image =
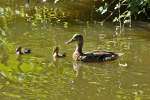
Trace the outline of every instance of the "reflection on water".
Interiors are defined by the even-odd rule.
[[[79,62],[73,62],[73,70],[75,71],[76,77],[82,77],[81,73],[80,75],[81,71],[81,64],[80,66]]]
[[[15,25],[9,28],[10,35],[7,37],[9,42],[13,44],[11,49],[4,49],[8,47],[1,46],[0,53],[0,94],[0,98],[3,100],[100,100],[146,100],[150,99],[150,93],[149,66],[150,46],[149,35],[147,31],[136,28],[131,31],[125,33],[121,36],[117,37],[112,36],[114,32],[110,25],[106,27],[100,27],[99,25],[79,26],[73,26],[67,29],[62,28],[58,26],[51,26],[47,28],[43,29],[35,30],[31,30],[23,26],[15,26]],[[125,54],[116,60],[111,62],[97,63],[91,63],[73,62],[72,58],[72,54],[74,50],[74,44],[67,46],[63,43],[68,39],[75,33],[81,33],[84,37],[85,41],[84,46],[84,51],[101,50],[107,50]],[[52,50],[54,46],[59,46],[63,51],[67,53],[67,57],[61,59],[53,60],[52,54]],[[31,48],[33,52],[29,55],[15,55],[15,48],[19,45]]]
[[[21,68],[22,63],[23,65],[23,60],[22,55],[17,55],[16,61],[17,59],[18,62],[17,67],[20,72],[23,72]]]

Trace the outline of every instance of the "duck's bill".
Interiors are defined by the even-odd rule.
[[[73,42],[74,40],[75,39],[71,39],[66,42],[65,43],[65,44],[69,44]]]

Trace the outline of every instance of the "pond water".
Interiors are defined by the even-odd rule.
[[[99,25],[88,25],[90,26],[82,25],[70,26],[69,28],[65,28],[58,26],[50,26],[40,27],[36,29],[32,29],[26,24],[18,23],[8,28],[8,34],[6,39],[0,46],[0,88],[0,99],[3,100],[150,100],[150,82],[149,78],[150,74],[150,64],[149,60],[150,54],[150,36],[149,32],[141,28],[136,27],[129,31],[128,30],[119,36],[114,36],[114,30],[111,25],[107,24],[104,28]],[[107,50],[116,52],[124,54],[116,60],[111,62],[99,63],[90,63],[74,62],[72,59],[72,54],[75,48],[75,44],[65,45],[64,42],[71,38],[74,33],[81,33],[84,37],[84,51],[101,50]],[[62,52],[66,52],[67,57],[63,59],[58,59],[57,61],[53,61],[52,56],[52,51],[54,46],[59,46]],[[32,53],[28,55],[17,56],[15,52],[16,47],[19,46],[28,47],[32,49]]]

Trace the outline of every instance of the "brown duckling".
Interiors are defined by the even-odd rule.
[[[119,57],[118,54],[114,53],[115,52],[103,51],[96,51],[85,53],[82,52],[83,42],[84,42],[83,40],[83,36],[80,34],[74,34],[72,38],[68,41],[65,43],[68,44],[74,42],[76,42],[76,48],[73,54],[73,59],[76,61],[91,62],[96,62],[109,61],[117,59]]]
[[[27,48],[23,48],[20,46],[16,48],[16,54],[21,55],[26,54],[30,54],[31,53],[31,49]]]
[[[55,47],[53,50],[53,58],[61,58],[66,57],[66,54],[64,53],[60,53],[59,50],[60,50],[59,47]]]

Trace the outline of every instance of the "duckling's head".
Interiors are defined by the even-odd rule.
[[[83,41],[83,36],[80,34],[74,34],[72,38],[68,41],[65,43],[67,44],[71,43],[75,41],[77,41],[77,43],[82,43]]]
[[[22,48],[23,47],[19,46],[16,48],[16,53],[19,54],[21,54]]]
[[[56,53],[57,55],[59,51],[59,47],[55,46],[57,47],[54,47],[53,52],[54,55]]]
[[[62,58],[66,56],[66,54],[64,53],[59,53],[59,47],[54,47],[53,50],[53,60],[56,61],[58,57],[59,58]]]

